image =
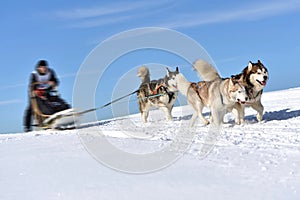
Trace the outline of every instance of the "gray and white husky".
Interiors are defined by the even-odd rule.
[[[240,74],[232,76],[234,78],[242,80],[244,85],[245,85],[249,98],[246,104],[236,104],[234,109],[233,110],[233,114],[234,112],[236,118],[239,117],[240,124],[244,122],[244,110],[246,106],[252,107],[253,109],[257,111],[257,120],[260,121],[262,120],[264,108],[261,102],[261,98],[263,91],[263,90],[266,85],[269,78],[269,76],[267,68],[262,64],[260,60],[258,60],[257,63],[253,63],[249,60],[248,66],[244,68],[242,72]]]
[[[148,67],[143,66],[138,69],[137,77],[140,77],[142,82],[137,93],[138,102],[139,104],[139,108],[142,118],[143,122],[146,124],[149,113],[150,107],[157,107],[165,112],[167,121],[171,121],[172,117],[171,113],[178,94],[178,90],[174,77],[179,73],[178,68],[173,72],[166,68],[167,73],[165,77],[161,79],[157,80],[150,80],[150,73]]]
[[[214,67],[208,63],[202,60],[197,60],[194,64],[194,68],[198,73],[199,76],[204,80],[197,83],[187,81],[183,74],[180,73],[176,75],[175,79],[177,84],[178,89],[183,95],[187,96],[187,100],[190,105],[194,108],[194,112],[191,121],[191,126],[193,126],[198,116],[206,126],[210,122],[203,116],[202,111],[205,106],[210,108],[211,114],[211,122],[218,126],[223,122],[223,118],[225,114],[233,109],[234,105],[238,102],[245,103],[248,98],[245,88],[240,82],[240,81],[234,78],[230,78],[222,79]]]

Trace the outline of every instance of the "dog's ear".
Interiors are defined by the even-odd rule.
[[[238,74],[236,75],[232,75],[231,78],[234,82],[238,82],[242,81],[242,74]]]
[[[248,71],[251,71],[252,69],[253,64],[250,60],[248,64]]]
[[[233,78],[229,78],[229,86],[233,86],[235,83],[234,79]]]
[[[166,67],[167,76],[171,75],[170,74],[170,71],[168,67]]]
[[[176,70],[176,72],[180,73],[179,72],[179,67],[177,65]]]
[[[262,64],[260,60],[256,61],[259,63],[257,64]]]

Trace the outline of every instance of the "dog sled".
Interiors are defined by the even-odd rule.
[[[99,107],[87,109],[87,110],[80,111],[77,109],[71,108],[64,100],[60,98],[59,92],[55,89],[50,91],[46,91],[34,89],[34,86],[32,86],[30,91],[31,105],[33,112],[34,118],[36,122],[35,126],[40,129],[57,129],[61,130],[70,129],[76,128],[76,122],[78,122],[80,116],[86,113],[92,112],[106,107],[113,103],[114,103],[134,94],[138,92],[138,89],[126,95],[111,101]]]
[[[66,129],[75,128],[75,124],[78,120],[78,115],[76,111],[60,97],[59,92],[55,89],[49,90],[39,89],[35,89],[33,84],[30,90],[31,105],[35,122],[35,126],[39,129]]]

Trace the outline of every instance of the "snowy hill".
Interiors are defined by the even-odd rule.
[[[225,119],[229,124],[225,124],[213,150],[205,157],[200,153],[209,127],[203,126],[199,119],[195,128],[191,129],[186,128],[193,110],[188,106],[178,107],[173,110],[173,122],[165,122],[163,112],[155,110],[150,113],[149,124],[145,125],[141,123],[140,115],[133,115],[128,117],[109,120],[84,125],[78,130],[57,131],[53,130],[15,134],[0,134],[0,199],[6,200],[15,199],[102,199],[126,199],[130,200],[139,199],[270,199],[300,199],[300,88],[264,93],[262,102],[265,107],[264,122],[256,123],[254,110],[246,109],[246,123],[242,126],[233,126],[233,114],[226,114]],[[186,151],[183,156],[169,166],[151,173],[138,174],[124,173],[104,166],[90,155],[82,144],[82,138],[78,136],[85,133],[99,134],[99,130],[111,144],[120,150],[139,155],[149,154],[171,146],[173,151],[182,150],[180,146],[169,145],[174,141],[189,138],[193,132],[191,143],[187,145]],[[121,165],[127,162],[122,158],[115,158]]]

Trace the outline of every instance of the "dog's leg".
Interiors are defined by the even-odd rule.
[[[142,114],[142,119],[144,123],[147,123],[147,120],[149,111],[143,111]]]
[[[213,119],[211,111],[210,113],[210,117],[209,115],[210,123],[214,122],[213,121]]]
[[[168,121],[172,121],[171,109],[167,108],[169,107],[164,106],[159,108],[161,108],[161,110],[163,110],[165,112],[166,116],[166,120]]]
[[[142,119],[144,123],[147,123],[147,120],[149,113],[150,106],[147,104],[146,104],[141,112],[142,116]]]
[[[261,101],[259,101],[251,105],[252,108],[258,112],[256,118],[257,116],[257,119],[259,122],[262,121],[264,108],[262,104],[261,105]]]
[[[195,123],[198,116],[198,115],[197,111],[194,111],[194,112],[191,119],[190,123],[190,127],[193,127]]]
[[[244,124],[244,106],[240,105],[242,104],[236,103],[234,106],[233,110],[232,108],[232,113],[234,114],[235,118],[235,124],[237,125]]]
[[[149,110],[145,111],[144,111],[142,115],[143,122],[146,123],[147,123],[147,119],[149,114]]]
[[[241,123],[240,116],[240,112],[238,108],[233,108],[232,113],[234,114],[235,118],[235,123],[236,125],[240,125]]]
[[[245,106],[243,105],[242,104],[238,111],[239,113],[239,118],[240,124],[244,124],[245,112]]]
[[[202,112],[203,110],[203,104],[200,104],[198,108],[198,112],[197,110],[199,118],[201,119],[204,125],[208,125],[209,123],[209,121],[204,117]]]
[[[225,112],[224,108],[222,109],[223,108],[216,109],[218,108],[211,107],[211,124],[212,124],[218,127],[222,125],[220,124],[223,124],[223,119],[226,112]]]

